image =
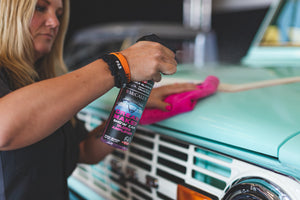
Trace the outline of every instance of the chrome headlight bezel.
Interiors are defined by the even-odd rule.
[[[258,177],[245,177],[235,181],[228,189],[225,195],[222,199],[223,200],[237,200],[248,199],[250,198],[254,200],[289,200],[291,199],[280,187],[275,184],[274,183],[262,178]]]

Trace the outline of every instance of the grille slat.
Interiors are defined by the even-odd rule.
[[[149,160],[152,160],[153,157],[152,154],[143,150],[140,149],[142,148],[137,148],[133,146],[130,147],[130,152],[133,153],[138,156]]]
[[[183,166],[187,165],[187,161],[184,161],[175,157],[171,156],[167,154],[161,153],[159,153],[159,157],[163,158],[167,160],[170,160],[177,163],[178,164],[183,165]]]
[[[138,199],[148,200],[152,200],[152,198],[146,194],[142,192],[134,187],[131,187],[131,190],[134,195],[135,193],[135,196],[139,196],[140,198]]]
[[[156,172],[156,175],[160,176],[172,182],[177,183],[177,184],[184,183],[184,179],[177,176],[174,176],[176,175],[170,173],[170,169],[168,172],[160,169],[159,167]]]
[[[174,157],[182,160],[187,161],[187,157],[188,157],[187,153],[183,153],[174,149],[160,145],[159,148],[159,152],[161,152]]]
[[[140,137],[133,137],[133,138],[132,142],[136,144],[137,145],[142,146],[140,147],[145,147],[151,149],[153,149],[154,145],[154,143],[148,140],[144,139],[143,139]]]
[[[184,174],[186,173],[186,167],[183,166],[178,164],[166,159],[164,159],[160,157],[159,156],[157,162],[160,164],[165,166],[168,167],[172,168],[172,169]]]
[[[187,149],[189,148],[189,145],[185,143],[180,142],[173,139],[167,138],[163,136],[160,136],[160,140],[161,142],[165,142],[165,144],[169,144],[172,145],[170,144],[177,146],[177,147],[181,147]]]
[[[135,158],[132,156],[129,157],[129,162],[134,165],[135,165],[140,168],[144,169],[150,172],[151,170],[151,165],[144,162],[140,160]]]
[[[202,158],[200,159],[207,160],[213,162],[215,162],[217,164],[230,168],[232,167],[232,159],[230,159],[230,163],[228,160],[228,162],[218,159],[217,159],[214,157],[208,155],[202,154],[198,152],[196,152],[194,153],[195,157]]]

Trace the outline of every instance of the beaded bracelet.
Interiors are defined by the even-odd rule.
[[[129,83],[131,80],[130,69],[127,61],[125,57],[119,52],[114,52],[112,53],[103,55],[101,58],[108,64],[112,75],[114,76],[115,84],[116,87],[121,88],[125,87],[127,83]]]

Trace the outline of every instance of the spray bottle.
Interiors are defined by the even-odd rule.
[[[138,124],[141,117],[150,94],[154,84],[154,82],[150,80],[148,81],[143,81],[141,82],[133,81],[129,83],[123,88],[121,88],[115,102],[109,117],[106,123],[103,134],[100,138],[103,142],[123,150],[127,150],[130,143],[136,130]],[[148,35],[141,38],[137,41],[150,41],[157,42],[163,44],[159,37],[153,34],[152,35]]]

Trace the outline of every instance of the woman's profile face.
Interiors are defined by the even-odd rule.
[[[62,0],[38,0],[32,20],[30,26],[30,30],[32,37],[34,45],[36,60],[50,52],[58,32],[60,24],[60,19],[63,14],[63,7]]]

